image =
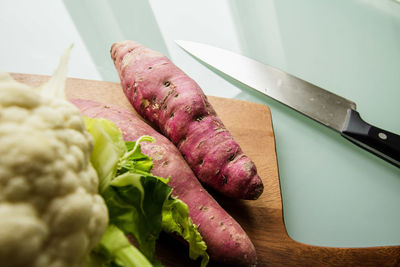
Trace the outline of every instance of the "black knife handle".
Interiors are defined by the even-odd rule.
[[[396,134],[387,131],[371,125],[362,120],[358,112],[354,110],[349,109],[347,116],[346,123],[344,128],[342,132],[342,136],[343,136],[361,147],[391,163],[400,168],[400,136]]]

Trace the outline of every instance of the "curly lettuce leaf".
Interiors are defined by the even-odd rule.
[[[150,173],[151,170],[153,166],[153,163],[151,158],[141,152],[140,143],[142,141],[147,141],[152,142],[153,140],[146,137],[142,137],[142,139],[135,142],[130,141],[126,141],[125,143],[127,150],[131,152],[125,156],[127,157],[121,163],[119,167],[119,172],[122,173],[126,171],[135,171],[140,170],[146,173]]]
[[[144,141],[153,142],[154,138],[145,135],[134,142],[124,142],[121,132],[110,120],[85,118],[85,124],[94,141],[94,147],[91,158],[92,163],[98,173],[100,182],[100,191],[109,209],[110,222],[126,234],[132,235],[137,242],[140,250],[154,266],[162,266],[155,256],[155,244],[161,231],[178,234],[189,243],[189,255],[192,260],[202,256],[202,267],[208,263],[209,258],[206,252],[207,247],[196,227],[189,217],[187,205],[178,199],[171,197],[172,188],[168,185],[169,179],[151,175],[153,164],[152,159],[141,152],[140,143]]]
[[[198,257],[202,257],[201,266],[203,267],[207,265],[209,261],[209,256],[206,252],[207,247],[200,234],[197,229],[197,227],[192,221],[189,216],[188,207],[184,202],[176,198],[170,196],[164,204],[163,210],[162,223],[162,228],[164,232],[170,233],[174,233],[182,237],[186,240],[189,245],[189,257],[192,259],[197,259]]]
[[[155,245],[162,229],[162,208],[165,201],[172,189],[162,181],[155,177],[133,174],[128,172],[116,178],[112,183],[113,195],[108,192],[105,196],[106,203],[110,203],[110,222],[116,225],[126,233],[133,235],[138,243],[140,249],[147,258],[154,263],[157,263],[155,256]]]

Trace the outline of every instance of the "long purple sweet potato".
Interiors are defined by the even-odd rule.
[[[207,250],[212,260],[232,265],[241,265],[248,266],[256,264],[256,255],[255,248],[248,236],[242,228],[214,199],[202,186],[175,146],[170,141],[132,113],[122,108],[88,100],[72,99],[70,101],[78,107],[83,115],[94,118],[105,118],[114,122],[117,127],[121,130],[125,141],[134,141],[143,135],[148,135],[152,136],[157,140],[153,143],[149,143],[145,142],[141,144],[142,152],[146,154],[152,158],[154,166],[151,172],[155,175],[163,177],[171,177],[169,185],[173,188],[172,194],[186,203],[189,209],[189,215],[194,223],[198,226],[198,229],[207,245]]]
[[[176,145],[200,181],[218,191],[230,197],[246,199],[257,199],[263,191],[263,183],[257,173],[255,164],[245,155],[240,147],[218,117],[214,109],[197,83],[189,77],[166,57],[159,53],[132,41],[127,41],[113,44],[111,54],[120,77],[122,87],[126,96],[138,113],[153,124]]]

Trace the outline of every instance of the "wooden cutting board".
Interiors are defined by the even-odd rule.
[[[254,201],[232,200],[213,194],[222,206],[240,223],[254,243],[258,256],[258,266],[400,266],[400,247],[343,248],[319,247],[303,244],[292,240],[288,235],[284,225],[281,195],[273,129],[270,110],[265,105],[236,100],[213,97],[208,97],[220,117],[244,151],[256,164],[258,172],[264,183],[265,189],[261,197]],[[70,78],[67,82],[67,98],[76,98],[89,99],[101,102],[118,105],[134,112],[134,111],[125,97],[119,84],[115,83]],[[198,262],[190,261],[187,256],[187,250],[184,245],[166,235],[162,235],[157,246],[157,252],[163,263],[167,266],[199,266]],[[48,76],[17,74],[12,74],[15,79],[33,86],[39,85],[48,79]],[[221,266],[211,262],[209,266]]]

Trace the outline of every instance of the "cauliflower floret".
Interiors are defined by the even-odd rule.
[[[10,85],[0,87],[0,266],[28,266],[37,267],[46,266],[69,267],[78,265],[101,238],[108,223],[107,209],[103,199],[98,193],[98,178],[96,172],[90,163],[90,155],[93,145],[92,140],[85,127],[84,122],[78,109],[68,102],[62,99],[44,97],[29,87]]]

